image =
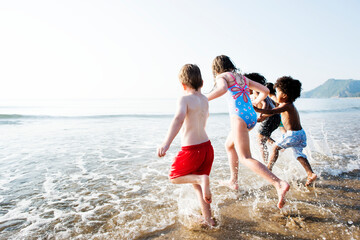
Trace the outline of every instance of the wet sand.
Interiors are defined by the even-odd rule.
[[[238,198],[234,200],[228,200],[220,205],[220,223],[218,227],[214,229],[202,229],[198,226],[189,228],[184,226],[178,221],[173,225],[163,230],[142,237],[137,239],[155,239],[159,240],[170,239],[350,239],[360,239],[360,169],[355,171],[337,176],[321,176],[316,182],[315,186],[305,188],[303,182],[290,182],[291,188],[287,196],[287,202],[285,207],[281,211],[275,207],[277,202],[276,194],[273,188],[269,186],[262,188],[257,192],[239,194]],[[265,196],[259,200],[259,194]]]

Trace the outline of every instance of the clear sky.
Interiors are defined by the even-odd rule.
[[[73,99],[94,98],[152,97],[161,98],[175,97],[179,95],[178,71],[186,63],[194,63],[200,66],[205,83],[203,92],[209,91],[214,83],[211,71],[211,63],[215,56],[222,54],[230,56],[238,68],[245,72],[259,72],[272,82],[282,75],[290,75],[303,83],[303,90],[309,90],[321,84],[330,78],[349,79],[360,79],[360,0],[303,0],[299,1],[277,0],[252,0],[247,1],[233,0],[145,0],[141,1],[133,0],[82,0],[40,1],[36,0],[10,1],[0,0],[0,99],[14,99],[69,98]]]

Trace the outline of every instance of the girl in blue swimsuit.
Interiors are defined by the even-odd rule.
[[[277,206],[281,209],[285,203],[285,195],[291,185],[275,176],[265,165],[251,157],[250,147],[249,130],[255,126],[257,117],[252,104],[256,105],[267,97],[269,90],[264,86],[245,77],[239,73],[229,57],[222,55],[216,57],[213,61],[212,68],[216,83],[214,90],[206,95],[209,101],[228,93],[229,112],[231,119],[231,131],[228,136],[226,142],[226,149],[229,160],[231,176],[228,185],[233,189],[238,189],[238,169],[239,161],[257,174],[262,177],[270,183],[276,188],[279,200]],[[249,96],[249,89],[259,92],[258,97],[252,101]]]
[[[228,92],[227,96],[228,96],[229,111],[230,115],[233,114],[238,116],[243,119],[246,124],[248,129],[252,129],[255,125],[257,121],[257,115],[253,107],[252,103],[250,99],[250,90],[243,75],[239,75],[242,79],[243,86],[240,86],[235,77],[233,73],[228,73],[233,79],[235,83],[228,87]]]

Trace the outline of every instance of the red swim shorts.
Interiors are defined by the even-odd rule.
[[[181,150],[175,158],[170,170],[169,178],[172,179],[191,174],[200,175],[205,175],[203,174],[209,175],[211,170],[212,165],[214,158],[214,151],[212,146],[210,140],[208,141],[197,145],[183,146]]]

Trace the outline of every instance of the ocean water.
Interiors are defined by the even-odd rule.
[[[196,219],[199,215],[199,207],[191,187],[187,185],[172,185],[167,178],[172,159],[180,149],[180,138],[175,139],[165,158],[159,158],[155,155],[157,147],[163,140],[173,116],[176,99],[120,99],[116,100],[58,101],[3,101],[0,106],[0,239],[142,239],[165,235],[167,230],[183,228],[197,230]],[[349,179],[360,180],[360,99],[298,99],[295,103],[300,113],[302,124],[308,136],[308,145],[305,150],[313,169],[319,175],[319,182],[329,180],[344,181]],[[221,210],[230,201],[238,201],[255,220],[262,222],[261,206],[267,206],[275,212],[276,200],[273,196],[273,189],[269,188],[267,183],[244,167],[240,167],[240,192],[235,192],[221,186],[221,181],[229,178],[229,170],[224,143],[230,129],[226,102],[222,99],[211,101],[207,131],[215,151],[215,159],[210,177],[213,196],[212,211],[219,224],[218,231],[226,224],[229,215]],[[290,183],[293,191],[284,211],[295,212],[299,215],[308,209],[312,209],[314,215],[336,219],[324,225],[333,227],[343,239],[355,239],[359,232],[359,217],[349,213],[343,218],[329,212],[327,204],[319,205],[315,200],[304,203],[297,201],[302,192],[309,192],[303,187],[306,175],[300,164],[294,159],[290,150],[282,152],[273,170],[276,175]],[[260,159],[259,150],[256,141],[257,127],[250,132],[252,153],[255,158]],[[359,201],[359,188],[347,186],[355,195],[349,197],[348,201]],[[273,132],[273,138],[281,137],[280,130]],[[304,197],[309,199],[316,196],[316,191]],[[338,205],[329,203],[330,207],[337,209]],[[359,204],[352,209],[359,211]]]

